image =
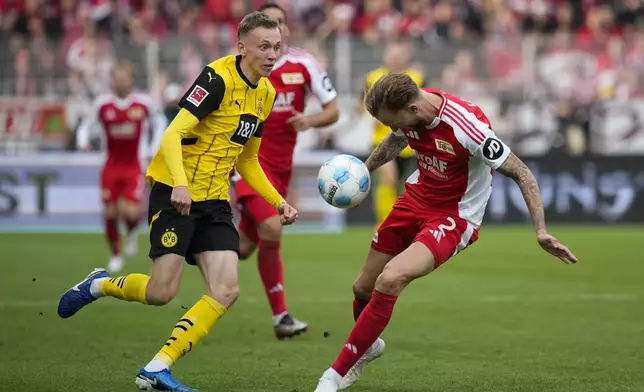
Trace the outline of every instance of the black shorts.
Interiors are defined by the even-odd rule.
[[[176,254],[184,257],[189,264],[195,265],[194,255],[208,251],[232,250],[239,254],[239,235],[233,221],[232,211],[229,202],[225,200],[209,200],[192,203],[189,216],[182,216],[171,204],[171,196],[172,188],[162,183],[156,183],[150,191],[148,217],[150,229],[150,248],[149,257],[153,260],[165,254]]]

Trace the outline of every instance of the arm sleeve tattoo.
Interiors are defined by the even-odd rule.
[[[398,135],[393,132],[391,132],[374,150],[366,161],[365,163],[369,171],[372,172],[381,166],[398,156],[409,143],[405,135]]]
[[[518,185],[521,191],[529,211],[534,223],[536,232],[545,231],[545,216],[543,204],[538,184],[534,176],[528,167],[514,154],[510,154],[503,164],[496,170],[508,177],[513,179]]]

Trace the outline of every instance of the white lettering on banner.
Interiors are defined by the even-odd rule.
[[[100,187],[100,173],[105,157],[102,153],[48,153],[35,155],[0,156],[0,232],[33,231],[63,231],[80,232],[101,230],[102,205]],[[294,159],[295,166],[292,179],[293,189],[297,189],[297,199],[300,216],[299,227],[289,228],[289,231],[306,231],[316,233],[342,231],[345,225],[346,210],[338,209],[327,204],[319,195],[317,188],[317,176],[320,166],[327,160],[339,152],[333,151],[307,153],[296,153]],[[248,126],[248,132],[252,132],[252,125]]]
[[[575,174],[567,171],[556,173],[544,173],[540,171],[537,165],[529,165],[539,184],[546,214],[560,221],[588,220],[593,221],[616,221],[624,219],[631,210],[630,218],[634,221],[644,220],[644,212],[641,205],[635,203],[637,197],[644,198],[644,170],[639,172],[631,172],[624,170],[600,172],[596,164],[588,162],[582,165],[580,174]],[[502,176],[494,176],[491,196],[488,205],[489,216],[495,220],[505,220],[511,217],[511,209],[518,211],[528,220],[529,213],[521,192],[514,182]],[[637,214],[639,210],[640,219],[635,218],[632,214]]]
[[[289,111],[293,109],[293,104],[295,97],[295,92],[281,92],[277,94],[277,96],[273,108],[273,112],[284,112]]]
[[[447,164],[445,161],[441,160],[434,156],[426,156],[419,153],[417,161],[419,167],[425,170],[429,171],[438,177],[444,179],[450,178],[444,173],[447,168]]]

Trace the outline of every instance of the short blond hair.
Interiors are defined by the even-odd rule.
[[[420,96],[420,90],[416,83],[408,75],[401,73],[391,73],[382,77],[370,88],[365,97],[365,107],[370,114],[375,117],[384,108],[390,111],[398,111],[406,108]]]

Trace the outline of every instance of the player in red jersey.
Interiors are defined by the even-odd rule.
[[[262,143],[259,152],[259,161],[268,178],[282,196],[286,198],[292,172],[293,154],[297,138],[297,132],[329,125],[337,121],[339,113],[336,98],[337,94],[326,72],[311,55],[300,49],[285,46],[284,40],[288,34],[285,12],[280,6],[270,3],[260,7],[259,11],[278,22],[283,33],[282,55],[275,64],[269,78],[277,93],[272,112],[264,124]],[[258,248],[258,269],[272,310],[274,331],[279,339],[295,336],[307,330],[307,324],[293,318],[287,310],[284,291],[283,263],[280,254],[280,243],[282,228],[277,211],[254,191],[250,187],[243,179],[236,182],[235,191],[238,205],[241,209],[240,234],[240,259],[246,259]],[[302,115],[309,92],[317,96],[324,108],[321,112],[308,116]]]
[[[107,151],[107,157],[101,175],[101,195],[104,206],[104,214],[105,232],[112,255],[107,266],[109,272],[116,272],[123,268],[124,262],[120,254],[118,221],[122,220],[127,225],[127,238],[124,250],[125,257],[133,256],[137,251],[137,229],[141,216],[140,202],[144,188],[144,181],[141,169],[141,160],[151,158],[156,153],[167,122],[161,113],[155,110],[150,97],[146,94],[133,91],[133,77],[131,64],[121,61],[113,70],[112,93],[100,96],[96,99],[88,116],[84,119],[77,132],[77,144],[80,150],[89,150],[90,135],[98,128],[102,129]],[[148,134],[148,129],[152,129],[152,141]]]
[[[408,144],[418,154],[418,169],[408,179],[405,192],[400,196],[391,212],[374,236],[365,266],[353,286],[355,325],[334,364],[322,375],[315,392],[333,392],[347,388],[358,379],[365,365],[382,355],[385,343],[379,338],[391,318],[394,306],[402,290],[411,282],[430,273],[478,239],[478,232],[491,191],[492,171],[497,171],[513,179],[520,187],[534,223],[538,243],[543,249],[567,263],[574,263],[578,260],[569,250],[546,231],[543,205],[536,179],[527,167],[492,131],[489,121],[478,106],[437,90],[419,89],[409,76],[402,74],[388,74],[375,83],[365,97],[365,106],[375,118],[395,130],[374,150],[365,163],[371,172],[397,156]]]

